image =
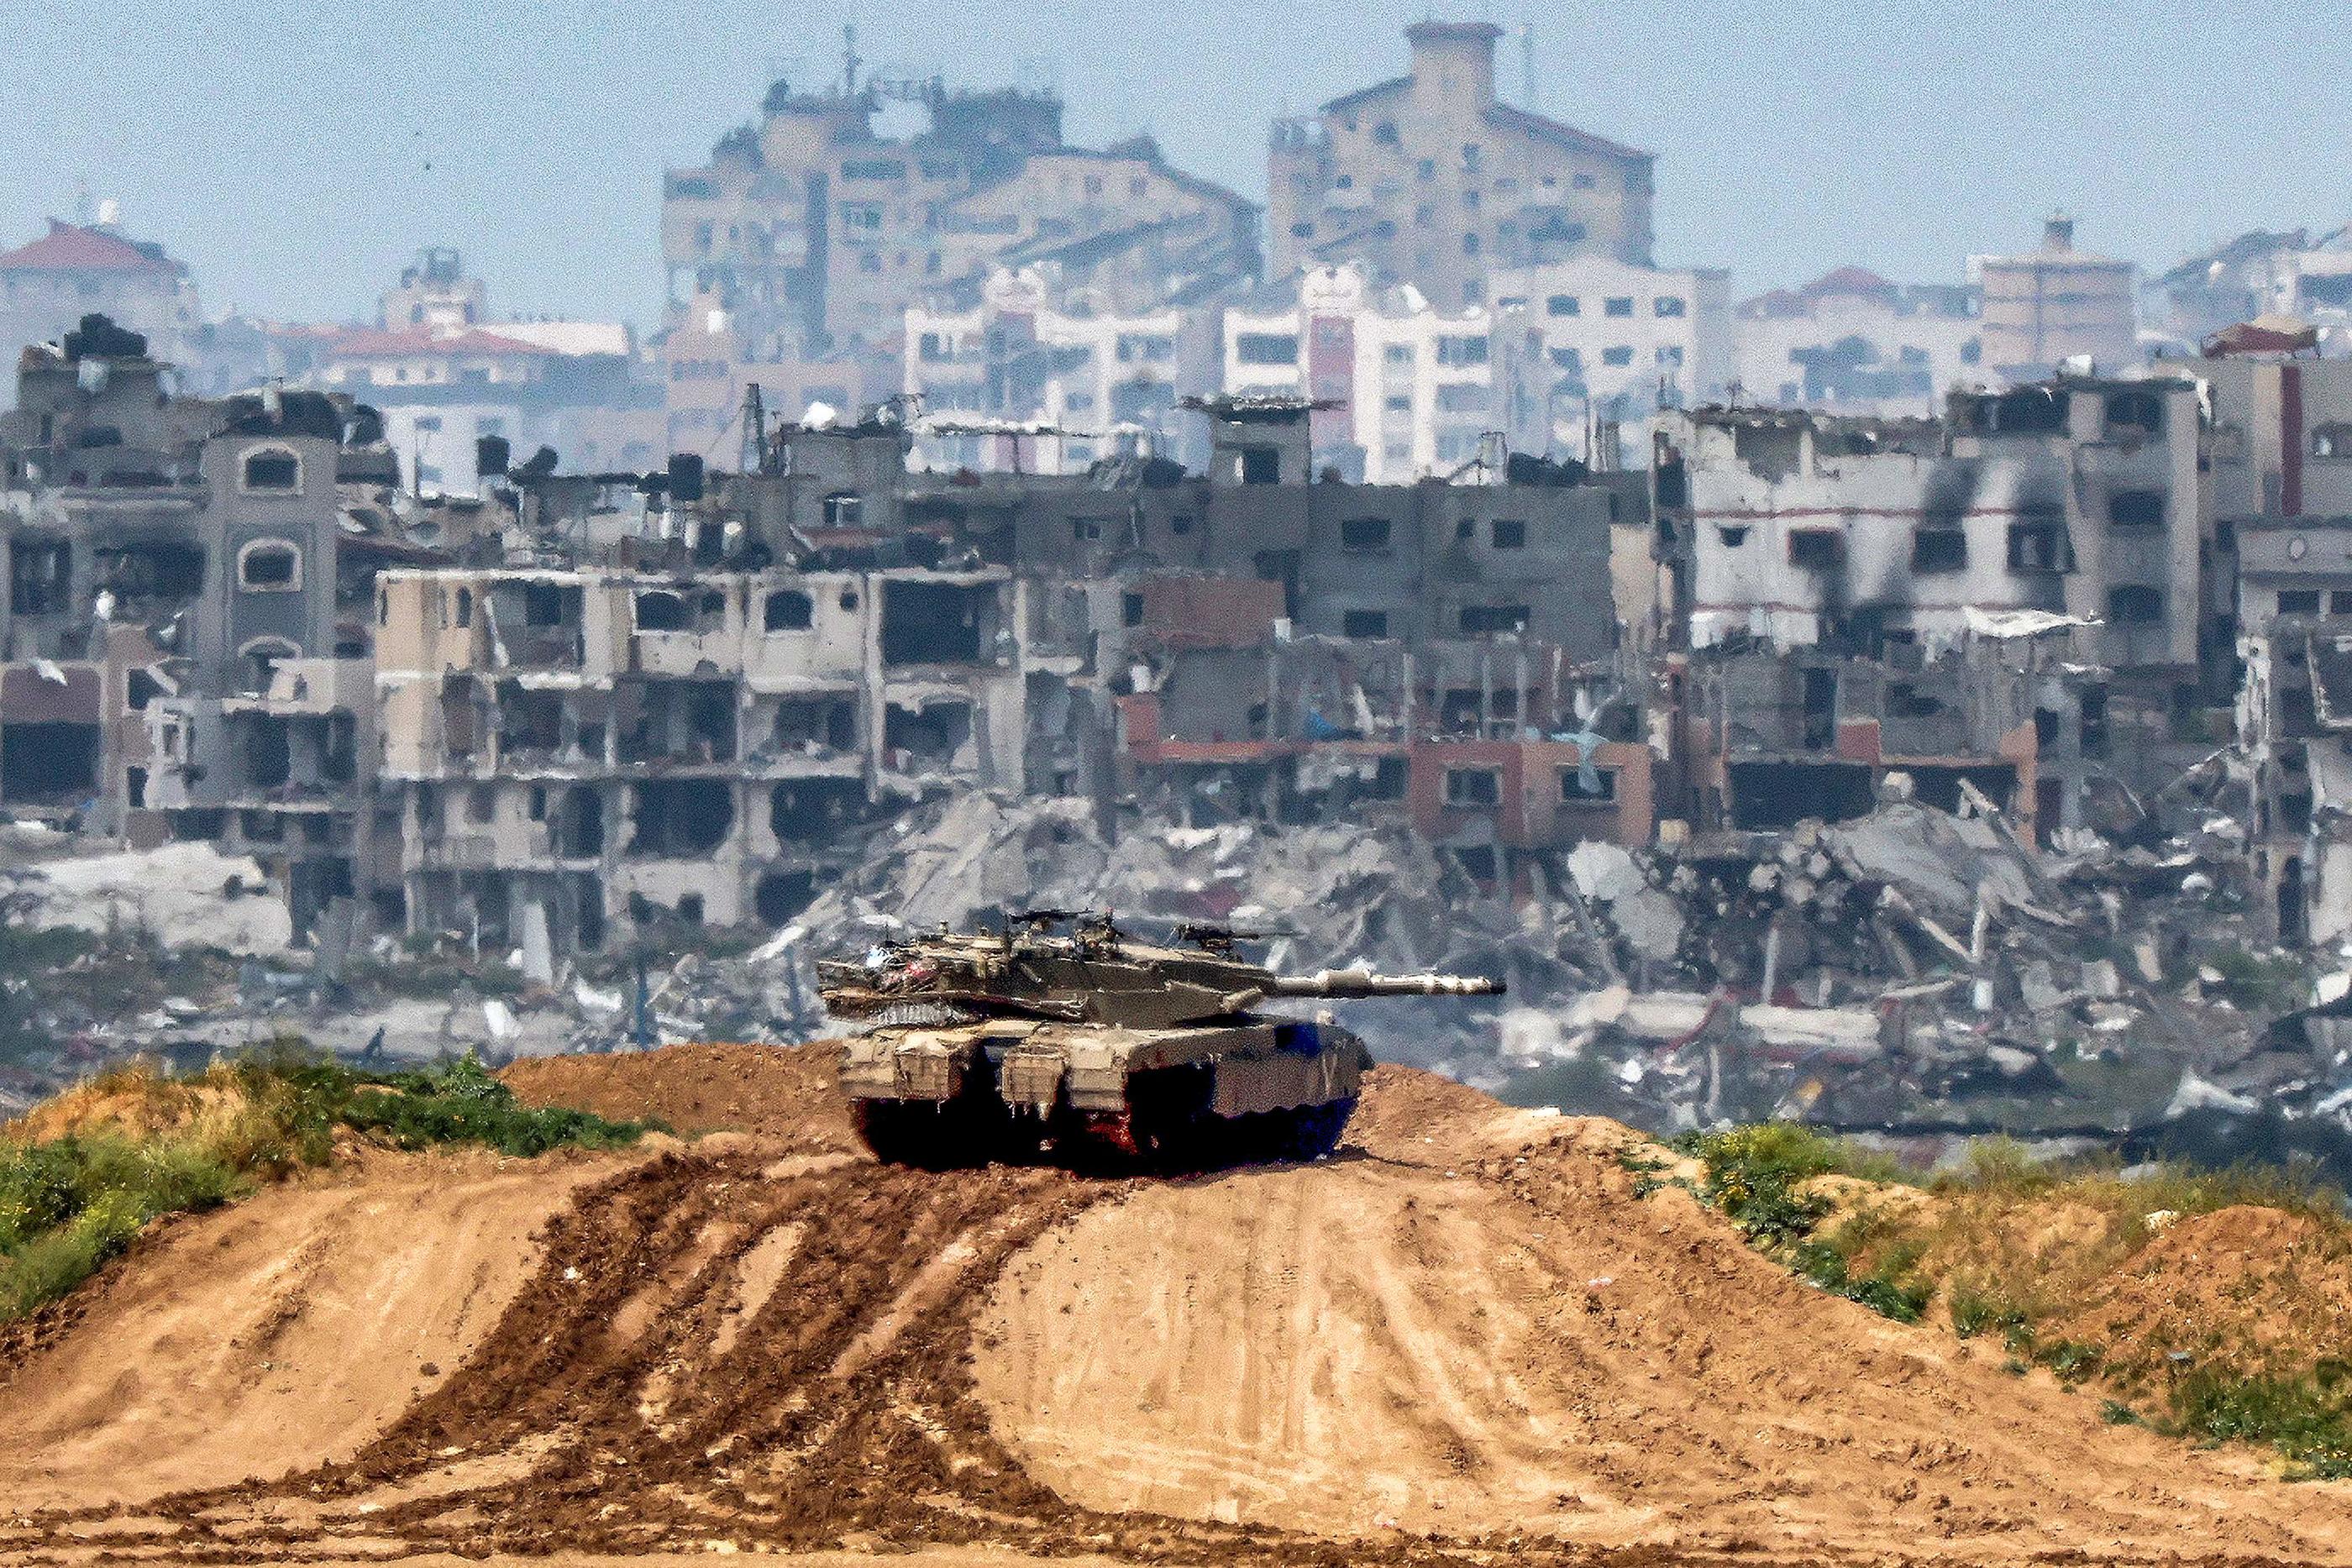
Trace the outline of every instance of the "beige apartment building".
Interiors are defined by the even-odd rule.
[[[2069,361],[2087,357],[2097,371],[2114,373],[2138,362],[2134,268],[2130,263],[2075,249],[2073,219],[2059,214],[2047,221],[2042,246],[2021,256],[1980,257],[1977,264],[1981,287],[1980,356],[1985,370],[2016,383],[2056,374]]]
[[[1379,285],[1412,283],[1442,310],[1486,304],[1491,268],[1541,267],[1588,254],[1645,267],[1652,257],[1653,156],[1497,100],[1494,57],[1501,29],[1485,23],[1424,21],[1406,29],[1412,57],[1410,74],[1334,99],[1312,116],[1277,121],[1271,141],[1267,214],[1273,277],[1283,277],[1318,265],[1362,260]]]

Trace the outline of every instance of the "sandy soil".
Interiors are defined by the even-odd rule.
[[[2283,1485],[2252,1451],[2209,1453],[2097,1421],[2096,1399],[2019,1378],[1934,1329],[1898,1327],[1794,1282],[1679,1194],[1634,1195],[1621,1128],[1512,1111],[1414,1073],[1376,1074],[1351,1151],[1330,1163],[1172,1183],[1091,1181],[1046,1168],[919,1176],[833,1153],[841,1107],[801,1093],[821,1058],[784,1053],[746,1070],[785,1087],[776,1103],[711,1081],[723,1058],[667,1053],[562,1065],[578,1088],[607,1061],[655,1101],[743,1105],[761,1132],[625,1156],[503,1166],[471,1156],[384,1161],[179,1226],[147,1244],[0,1377],[0,1562],[351,1562],[502,1553],[571,1565],[761,1551],[839,1562],[881,1551],[941,1568],[1037,1561],[1280,1564],[1708,1563],[2352,1563],[2352,1488]]]
[[[0,1382],[0,1498],[16,1506],[89,1505],[284,1473],[357,1451],[403,1409],[444,1380],[498,1324],[536,1263],[533,1232],[567,1205],[574,1187],[625,1161],[522,1162],[476,1155],[370,1155],[361,1168],[278,1188],[225,1213],[165,1228],[98,1285],[79,1330]]]

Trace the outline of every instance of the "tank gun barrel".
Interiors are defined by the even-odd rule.
[[[1490,996],[1506,994],[1505,982],[1488,977],[1449,975],[1383,976],[1362,970],[1323,970],[1312,975],[1275,976],[1264,992],[1269,997],[1315,997],[1349,998],[1392,996]]]

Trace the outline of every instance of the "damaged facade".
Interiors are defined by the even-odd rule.
[[[216,401],[176,398],[142,337],[93,315],[55,344],[26,349],[19,366],[18,405],[0,432],[7,460],[0,524],[6,543],[5,599],[0,613],[0,806],[54,816],[137,843],[174,836],[216,839],[255,853],[299,912],[351,891],[366,834],[357,800],[372,703],[353,578],[364,557],[347,558],[346,486],[389,478],[389,457],[352,404],[312,392],[265,392]]]

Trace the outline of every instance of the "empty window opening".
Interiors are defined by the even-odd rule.
[[[113,596],[116,619],[136,616],[159,607],[193,599],[203,591],[206,557],[200,546],[173,542],[160,542],[97,549],[93,556],[97,589]]]
[[[1386,550],[1391,547],[1391,525],[1389,519],[1381,517],[1361,517],[1343,520],[1340,525],[1340,542],[1343,549],[1354,552],[1378,552]]]
[[[846,699],[810,698],[789,698],[779,701],[772,730],[774,743],[781,750],[809,753],[825,750],[845,751],[855,747],[855,706]]]
[[[957,766],[972,737],[972,709],[968,703],[939,703],[916,711],[894,706],[887,711],[884,744],[899,771],[916,771]]]
[[[2306,615],[2318,613],[2320,601],[2320,590],[2283,590],[2277,593],[2277,612],[2283,615]]]
[[[1280,451],[1276,446],[1252,445],[1241,448],[1239,452],[1240,477],[1242,484],[1255,486],[1272,486],[1281,483]]]
[[[891,580],[883,585],[881,650],[885,665],[981,663],[983,652],[995,642],[999,597],[993,584],[968,586],[951,583]]]
[[[2162,490],[2130,490],[2116,492],[2109,498],[2109,518],[2111,526],[2120,528],[2160,528],[2166,524],[2167,498]]]
[[[2108,435],[2142,436],[2160,434],[2164,427],[2164,400],[2159,394],[2147,392],[2120,392],[2108,394],[2105,402],[2105,425]]]
[[[1966,532],[1957,529],[1922,529],[1915,535],[1912,568],[1915,572],[1928,574],[1960,570],[1966,567],[1968,559]]]
[[[301,483],[301,463],[295,452],[282,447],[269,447],[250,451],[242,459],[243,487],[247,491],[298,491]]]
[[[770,800],[770,827],[779,842],[810,844],[828,842],[860,816],[865,801],[864,786],[856,779],[818,779],[781,781],[772,787]]]
[[[1494,519],[1491,524],[1491,547],[1499,550],[1523,549],[1527,545],[1528,528],[1525,521],[1517,519]]]
[[[98,789],[100,726],[68,723],[0,724],[0,803],[79,805],[89,800]]]
[[[2165,617],[2165,595],[2161,589],[2143,584],[2123,584],[2110,589],[2107,597],[2108,620],[2116,624],[2149,624],[2162,622]]]
[[[1618,799],[1618,771],[1613,768],[1594,768],[1589,789],[1581,768],[1571,767],[1559,769],[1559,797],[1564,805],[1589,805],[1612,803]]]
[[[288,784],[291,767],[291,747],[287,722],[264,720],[248,726],[243,740],[245,784],[267,791]]]
[[[2063,521],[2047,518],[2036,518],[2012,522],[2008,528],[2007,567],[2013,572],[2070,572],[2075,568],[2070,536]]]
[[[1459,627],[1464,635],[1506,634],[1525,632],[1530,619],[1530,611],[1527,605],[1463,606],[1459,613]]]
[[[1802,744],[1808,749],[1824,749],[1834,744],[1836,729],[1837,675],[1834,670],[1815,666],[1802,671]]]
[[[1788,537],[1788,560],[1800,570],[1815,572],[1832,572],[1842,569],[1845,559],[1845,539],[1842,530],[1827,528],[1799,528],[1790,530]]]
[[[510,685],[501,693],[498,712],[499,720],[499,747],[502,756],[530,756],[551,757],[562,748],[563,701],[562,693],[527,689]]]
[[[781,928],[806,910],[815,898],[814,873],[807,870],[772,871],[761,876],[754,890],[754,913],[770,928]]]
[[[824,527],[843,528],[855,528],[863,522],[863,497],[854,492],[839,491],[826,496],[822,502],[822,515]]]
[[[292,591],[301,588],[301,560],[299,549],[289,541],[273,539],[250,541],[240,549],[237,559],[237,585],[247,591]]]
[[[63,613],[71,608],[70,546],[64,540],[33,537],[12,539],[10,546],[10,595],[12,614],[26,616]]]
[[[566,858],[587,859],[600,856],[604,849],[604,797],[594,787],[575,784],[566,790],[558,808],[551,830],[559,852]]]
[[[1809,818],[1836,822],[1868,815],[1875,805],[1873,770],[1865,765],[1824,763],[1734,763],[1728,768],[1732,826],[1744,831],[1784,829]]]
[[[734,805],[732,785],[719,779],[665,779],[632,786],[632,818],[635,830],[628,852],[640,858],[697,858],[711,854],[725,844],[733,826]]]
[[[1500,804],[1501,789],[1499,770],[1491,768],[1447,768],[1444,777],[1445,801],[1449,807],[1466,808],[1487,808]]]
[[[1388,636],[1388,617],[1384,612],[1358,610],[1342,612],[1342,634],[1351,638],[1380,639]]]
[[[523,591],[524,621],[527,627],[548,627],[577,624],[581,617],[581,589],[554,583],[533,582],[525,584]]]
[[[637,594],[635,601],[635,622],[639,632],[675,632],[686,630],[689,622],[686,600],[678,594],[667,591],[652,591]]]
[[[2328,423],[2316,425],[2312,432],[2312,455],[2317,458],[2340,460],[2352,458],[2352,423]]]
[[[795,590],[780,590],[769,593],[764,601],[763,614],[764,630],[771,633],[810,629],[813,624],[814,602],[810,594]]]

